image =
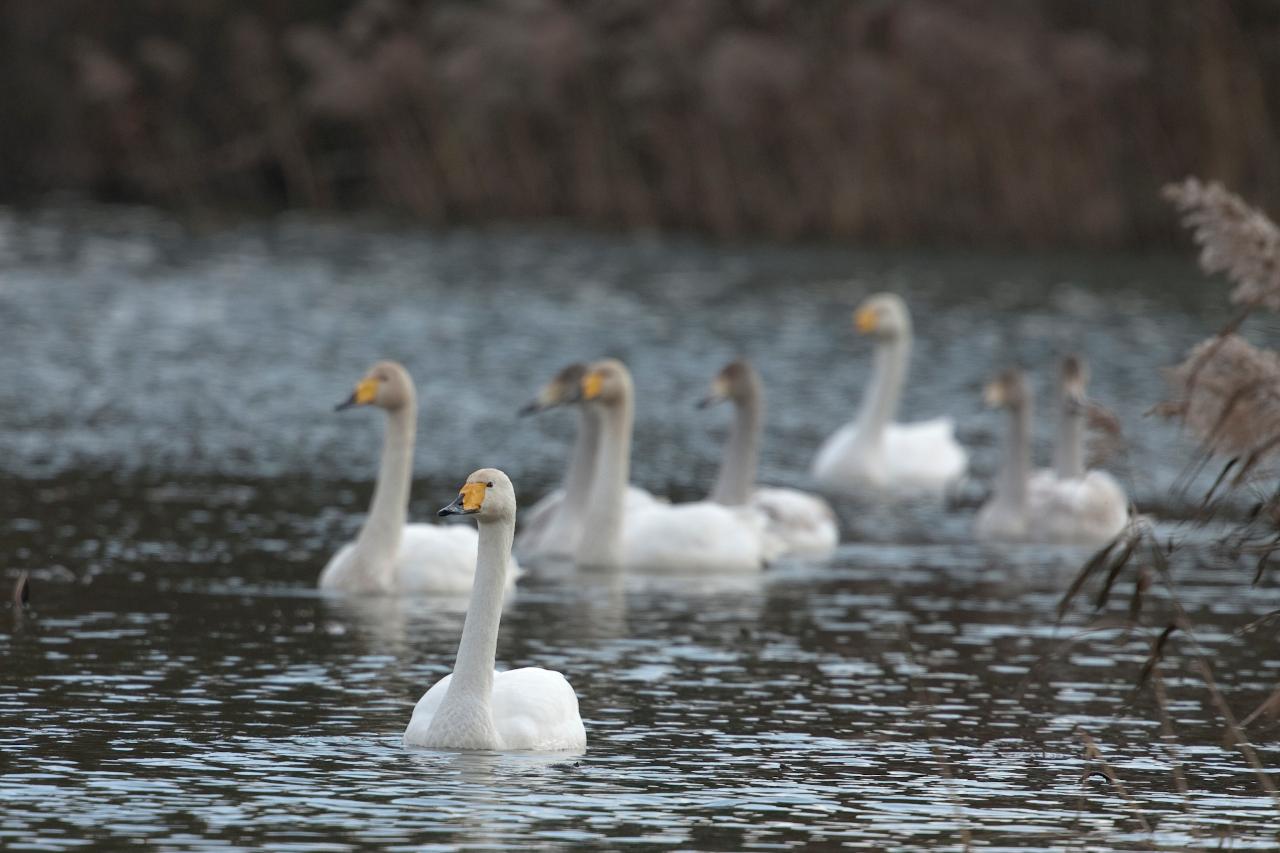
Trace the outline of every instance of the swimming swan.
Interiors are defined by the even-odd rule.
[[[779,556],[825,557],[834,552],[840,538],[835,514],[829,504],[820,497],[793,488],[762,486],[755,484],[764,406],[763,386],[757,373],[747,360],[737,360],[724,367],[714,379],[709,394],[698,404],[702,409],[728,400],[734,404],[734,417],[714,487],[708,500],[728,506],[750,505],[762,511],[766,518],[766,534],[778,541]]]
[[[594,363],[582,381],[582,400],[599,414],[601,426],[599,454],[585,524],[574,561],[581,567],[622,567],[640,571],[717,572],[758,571],[772,555],[767,549],[764,515],[749,507],[728,507],[707,501],[679,504],[656,503],[630,513],[626,508],[626,489],[629,479],[634,407],[634,389],[629,371],[620,361],[609,359]]]
[[[812,471],[820,488],[837,494],[869,492],[896,496],[941,495],[945,488],[963,475],[967,466],[967,453],[955,440],[953,420],[947,417],[907,424],[893,423],[905,380],[912,340],[910,318],[905,303],[895,294],[882,293],[867,298],[853,316],[856,329],[875,338],[874,369],[857,419],[839,429],[824,442],[813,460]]]
[[[1129,518],[1129,502],[1123,489],[1110,474],[1099,470],[1086,470],[1084,448],[1085,418],[1088,404],[1085,390],[1088,378],[1087,365],[1076,356],[1067,356],[1062,362],[1058,385],[1058,418],[1053,468],[1039,470],[1032,476],[1029,488],[1037,503],[1043,503],[1045,510],[1037,519],[1038,538],[1050,543],[1101,546],[1113,540],[1127,526]]]
[[[1013,542],[1033,541],[1037,538],[1034,517],[1046,509],[1038,495],[1034,506],[1029,484],[1031,461],[1030,437],[1032,418],[1032,398],[1025,376],[1021,370],[1009,369],[984,388],[984,400],[989,407],[1006,409],[1009,413],[1009,432],[1005,446],[1005,459],[995,485],[994,493],[980,509],[975,520],[975,535],[979,540]]]
[[[572,560],[582,533],[598,451],[600,428],[599,414],[591,407],[579,406],[577,436],[567,464],[561,487],[545,496],[521,516],[522,526],[515,539],[515,549],[522,559],[543,559]],[[564,368],[544,386],[533,400],[520,409],[521,416],[533,414],[578,401],[581,395],[581,382],[588,369],[586,363],[573,363]],[[633,485],[627,485],[627,512],[652,503],[657,499],[652,494]]]
[[[369,513],[355,541],[344,545],[326,564],[319,577],[319,588],[352,593],[415,593],[466,594],[471,588],[475,567],[476,532],[468,527],[452,525],[406,524],[417,414],[416,395],[412,379],[404,367],[390,360],[376,363],[338,410],[359,406],[375,406],[386,412],[387,422],[379,472]],[[508,575],[512,580],[518,570],[514,565]]]
[[[586,738],[575,692],[561,673],[534,667],[499,672],[494,669],[498,633],[515,525],[516,509],[515,493],[509,478],[498,469],[480,469],[469,476],[456,499],[438,514],[475,516],[479,529],[475,581],[452,674],[433,685],[417,703],[403,737],[404,745],[457,750],[511,750],[552,751],[585,749]]]

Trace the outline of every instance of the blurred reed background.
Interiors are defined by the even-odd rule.
[[[187,211],[218,209],[390,209],[432,224],[558,218],[596,227],[695,230],[720,237],[825,238],[892,243],[953,242],[1032,246],[1114,246],[1173,240],[1176,222],[1157,194],[1162,183],[1192,174],[1221,181],[1265,208],[1278,205],[1277,99],[1280,95],[1280,4],[1258,0],[1011,0],[1005,3],[952,0],[492,0],[488,2],[97,0],[6,1],[0,11],[0,202],[22,202],[65,189],[98,200],[156,203]]]

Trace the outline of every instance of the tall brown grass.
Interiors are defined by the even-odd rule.
[[[427,0],[171,2],[62,0],[0,6],[0,200],[71,187],[99,197],[187,205],[390,206],[438,224],[494,218],[565,218],[591,225],[691,229],[722,236],[827,237],[855,240],[1110,245],[1167,234],[1169,214],[1152,201],[1155,187],[1180,174],[1199,173],[1276,194],[1279,12],[1258,0],[1016,0],[978,3],[949,0],[608,0]]]

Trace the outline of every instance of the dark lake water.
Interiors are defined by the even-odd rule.
[[[1155,630],[1124,631],[1130,573],[1097,624],[1085,607],[1056,623],[1055,606],[1085,555],[1066,549],[981,549],[969,537],[973,512],[997,465],[999,419],[980,407],[981,382],[1011,362],[1033,369],[1046,401],[1055,356],[1079,349],[1093,362],[1092,394],[1122,419],[1129,445],[1112,467],[1164,535],[1188,540],[1171,562],[1181,598],[1228,704],[1243,718],[1280,679],[1276,629],[1239,630],[1280,605],[1275,579],[1249,587],[1250,573],[1188,524],[1188,500],[1169,492],[1191,459],[1192,443],[1144,412],[1162,395],[1160,371],[1227,316],[1223,285],[1204,281],[1184,257],[965,254],[703,246],[693,241],[502,230],[434,235],[366,223],[285,219],[196,234],[143,210],[54,210],[0,215],[0,578],[32,573],[32,609],[0,611],[0,847],[17,850],[109,846],[273,849],[583,847],[732,850],[846,846],[856,849],[1272,849],[1280,844],[1280,812],[1224,731],[1183,640],[1172,641],[1163,669],[1176,742],[1163,742],[1150,690],[1134,690]],[[422,408],[411,515],[424,520],[478,466],[504,467],[527,505],[555,484],[573,426],[567,413],[517,420],[515,409],[565,361],[614,354],[631,363],[639,391],[634,479],[657,491],[689,499],[709,488],[727,415],[693,408],[710,376],[733,355],[750,355],[766,380],[770,404],[761,480],[802,485],[816,444],[855,410],[870,358],[849,327],[852,307],[877,289],[905,295],[919,334],[903,415],[952,414],[972,455],[972,482],[947,506],[840,504],[845,543],[830,564],[788,563],[751,579],[607,577],[553,567],[523,577],[503,617],[499,666],[543,665],[565,671],[581,699],[589,751],[570,757],[404,751],[399,740],[415,700],[452,665],[465,601],[324,598],[313,587],[323,562],[361,523],[382,428],[375,412],[331,412],[374,359],[396,357],[416,376]],[[1260,719],[1247,729],[1262,764],[1280,779],[1280,726]],[[1157,628],[1169,598],[1157,583],[1145,606]],[[1091,736],[1123,791],[1084,752]]]

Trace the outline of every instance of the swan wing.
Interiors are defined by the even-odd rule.
[[[340,589],[344,587],[349,576],[353,570],[356,550],[354,541],[342,546],[330,559],[319,576],[318,585],[321,589]]]
[[[954,421],[948,416],[909,424],[892,424],[886,427],[884,449],[891,484],[897,489],[906,491],[941,492],[950,484],[962,477],[967,468],[968,454],[954,437]]]
[[[1031,478],[1029,493],[1030,514],[1036,539],[1057,544],[1100,546],[1114,539],[1127,525],[1129,512],[1127,496],[1115,479],[1105,472],[1093,470],[1078,478],[1059,478],[1052,470],[1042,469]]]
[[[1029,517],[1026,510],[1009,504],[997,498],[992,498],[981,507],[975,519],[974,528],[975,539],[985,542],[1026,542],[1032,537],[1029,527]]]
[[[408,524],[404,527],[400,546],[396,560],[396,575],[400,591],[410,593],[427,593],[464,595],[470,593],[474,579],[478,546],[478,535],[475,528],[465,525]],[[517,562],[512,558],[507,574],[507,584],[509,589],[520,572]]]
[[[452,677],[451,672],[431,686],[415,705],[410,721],[403,736],[403,742],[407,745],[429,745],[427,735],[432,721],[449,688]]]
[[[651,571],[698,572],[735,572],[760,570],[766,559],[764,533],[765,520],[762,514],[749,507],[728,507],[707,501],[672,505],[657,502],[647,509],[627,514],[624,535],[624,560],[629,568]]]
[[[757,488],[752,496],[751,504],[763,512],[766,519],[766,534],[778,540],[779,555],[825,557],[833,553],[839,541],[839,531],[836,516],[830,505],[819,496],[791,488],[766,486]]]
[[[491,704],[492,719],[504,749],[548,751],[563,750],[580,750],[585,748],[585,729],[580,716],[576,694],[561,673],[536,667],[505,671],[495,671]],[[432,745],[428,733],[436,714],[448,692],[452,677],[450,673],[433,685],[417,702],[403,737],[405,745]]]
[[[859,440],[856,424],[846,424],[823,443],[815,457],[812,472],[818,485],[825,490],[836,493],[880,492],[904,497],[916,495],[939,495],[966,472],[968,460],[967,453],[955,439],[953,419],[945,417],[907,424],[891,424],[886,427],[879,445]]]
[[[534,667],[496,672],[493,685],[492,710],[494,724],[506,749],[547,751],[584,749],[586,744],[585,729],[580,716],[576,694],[564,676],[560,672]]]
[[[519,517],[521,527],[515,538],[514,551],[522,557],[532,557],[540,554],[551,545],[547,540],[548,534],[558,518],[564,498],[563,489],[556,489],[543,497],[530,508],[521,510]]]
[[[824,441],[815,455],[810,471],[821,489],[837,493],[877,487],[884,477],[878,469],[876,455],[864,452],[857,444],[858,431],[855,424],[850,423],[841,427]]]

